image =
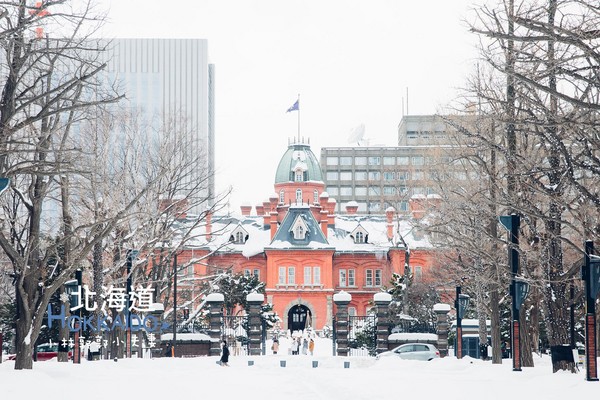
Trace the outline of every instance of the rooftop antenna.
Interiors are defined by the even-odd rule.
[[[360,147],[360,142],[363,138],[365,133],[365,124],[361,123],[353,129],[350,133],[348,137],[348,143],[352,144],[353,143],[357,143]]]

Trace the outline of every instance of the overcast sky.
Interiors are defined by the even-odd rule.
[[[272,195],[275,170],[290,138],[298,135],[298,112],[285,113],[300,95],[300,136],[309,138],[313,152],[320,158],[320,147],[349,147],[348,135],[353,128],[364,122],[371,145],[397,145],[397,125],[408,105],[408,114],[432,114],[453,99],[474,65],[476,39],[468,30],[465,19],[469,19],[469,6],[481,0],[189,0],[98,0],[101,6],[109,9],[109,21],[104,30],[107,37],[148,38],[204,38],[208,40],[209,61],[216,65],[216,183],[218,192],[233,187],[230,200],[232,211],[238,211],[241,204],[257,205]]]

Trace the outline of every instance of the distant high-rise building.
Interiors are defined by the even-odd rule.
[[[201,156],[203,160],[202,165],[196,166],[186,178],[186,185],[200,184],[203,188],[200,197],[212,199],[214,192],[214,106],[215,66],[208,63],[207,39],[113,39],[108,47],[106,71],[111,79],[116,79],[120,90],[126,95],[126,101],[118,106],[128,106],[140,119],[153,128],[153,131],[176,135],[182,145],[176,151],[183,151],[182,157],[190,159]]]

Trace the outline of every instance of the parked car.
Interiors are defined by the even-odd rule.
[[[37,346],[37,361],[46,361],[58,357],[58,343],[45,343]],[[15,360],[17,355],[13,354],[8,356],[7,360]],[[68,351],[68,359],[71,360],[72,358],[72,351]]]
[[[389,351],[381,353],[376,358],[389,357],[398,357],[402,359],[429,361],[435,358],[439,358],[440,354],[438,350],[434,345],[423,343],[408,343],[399,346]]]

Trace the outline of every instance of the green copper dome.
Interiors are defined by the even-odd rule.
[[[275,183],[281,183],[298,181],[296,178],[297,173],[302,172],[302,181],[323,181],[322,172],[318,160],[307,144],[291,144],[280,160],[276,173]]]

